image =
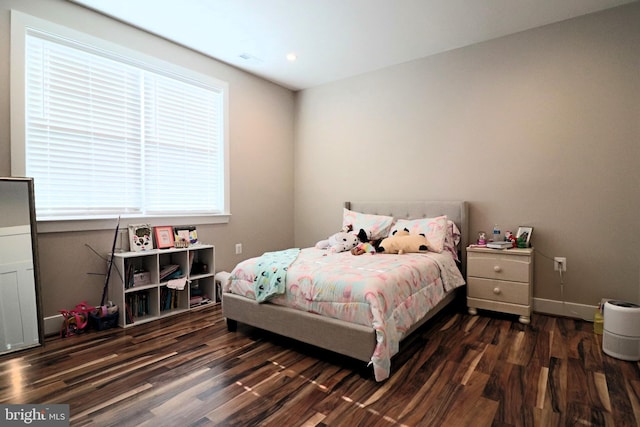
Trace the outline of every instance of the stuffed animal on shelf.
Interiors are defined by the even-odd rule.
[[[337,253],[341,252],[348,251],[356,247],[360,242],[357,236],[353,234],[345,232],[339,232],[334,234],[327,239],[326,240],[322,240],[316,243],[315,247],[319,249],[327,249],[332,252]]]
[[[395,254],[411,253],[424,252],[428,250],[428,241],[424,235],[425,234],[410,234],[408,229],[394,231],[392,235],[382,240],[377,251],[382,253]]]

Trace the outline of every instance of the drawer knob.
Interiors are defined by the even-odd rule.
[[[493,290],[493,293],[497,295],[501,293],[501,291],[499,287],[495,287]]]
[[[499,272],[501,271],[501,267],[496,265],[495,267],[494,265],[494,270],[495,272]]]

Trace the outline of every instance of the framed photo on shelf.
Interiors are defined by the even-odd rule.
[[[175,240],[180,247],[184,247],[192,245],[198,243],[197,231],[195,226],[175,226],[174,229],[174,236]]]
[[[170,248],[174,247],[174,240],[173,227],[169,226],[159,226],[154,228],[155,235],[156,245],[158,249],[163,249]]]
[[[136,224],[132,225],[128,225],[129,233],[130,250],[134,252],[139,252],[153,249],[153,244],[151,232],[151,228],[149,224]]]
[[[516,239],[518,243],[518,247],[528,248],[530,245],[531,236],[533,231],[533,227],[527,226],[519,226],[516,236]],[[521,244],[522,241],[522,246]]]

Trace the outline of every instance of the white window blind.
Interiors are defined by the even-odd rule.
[[[134,60],[39,31],[28,30],[26,35],[25,72],[25,174],[34,178],[38,219],[107,217],[114,214],[129,216],[163,216],[217,214],[225,211],[224,115],[223,88],[145,66]]]

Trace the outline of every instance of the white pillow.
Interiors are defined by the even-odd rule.
[[[366,214],[343,208],[343,219],[342,226],[345,227],[351,224],[353,233],[357,234],[361,228],[365,231],[371,240],[383,239],[388,236],[394,220],[394,217],[389,216]]]
[[[410,220],[398,219],[390,232],[392,235],[394,231],[407,229],[410,234],[424,234],[429,243],[428,247],[429,251],[440,253],[443,251],[447,230],[447,216],[441,216],[434,218],[426,218]]]

